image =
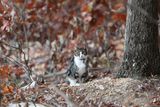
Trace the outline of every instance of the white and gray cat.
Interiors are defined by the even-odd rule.
[[[67,71],[67,79],[70,83],[70,86],[79,86],[81,82],[82,83],[83,83],[87,81],[88,79],[88,64],[87,49],[85,48],[78,48],[78,46],[76,50],[75,50],[73,58],[71,59],[71,63]]]

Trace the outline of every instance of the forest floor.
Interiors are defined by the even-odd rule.
[[[43,84],[36,85],[36,87],[35,88],[23,91],[23,95],[25,98],[27,100],[22,100],[22,99],[12,101],[15,103],[20,102],[25,102],[26,105],[26,101],[29,101],[28,105],[31,105],[28,107],[35,107],[30,101],[34,99],[35,104],[37,104],[36,107],[89,107],[159,107],[160,105],[160,79],[155,77],[141,80],[138,80],[130,78],[116,78],[114,77],[112,72],[108,71],[98,71],[100,70],[92,72],[91,78],[88,83],[84,83],[79,86],[69,86],[65,81],[63,77],[63,76],[47,78],[47,81]],[[12,106],[8,106],[10,107],[14,107],[13,104]],[[18,103],[18,104],[22,104],[24,103]],[[38,105],[38,104],[42,104],[43,105]]]
[[[1,0],[0,3],[0,107],[76,107],[160,107],[160,79],[156,77],[149,78],[145,78],[142,80],[138,80],[130,78],[115,78],[115,74],[120,61],[123,57],[125,29],[127,0],[76,0],[58,0],[54,2],[56,0],[13,0]],[[87,46],[89,58],[89,67],[97,70],[90,70],[90,79],[89,81],[78,86],[70,87],[65,81],[64,76],[58,76],[50,75],[56,72],[65,71],[69,65],[69,61],[73,54],[75,48],[80,45]]]
[[[92,65],[98,64],[95,66],[102,67],[100,68],[106,67],[106,69],[101,69],[93,71],[91,69],[90,73],[90,78],[89,82],[81,84],[80,86],[75,86],[71,87],[65,82],[65,78],[62,76],[56,76],[58,77],[52,76],[45,78],[46,82],[38,84],[33,88],[24,91],[19,89],[15,93],[11,93],[3,97],[1,105],[5,107],[8,103],[10,107],[14,107],[18,106],[17,103],[23,107],[27,105],[30,107],[44,107],[68,107],[66,106],[73,107],[160,107],[160,79],[155,77],[141,80],[138,80],[130,78],[115,78],[114,75],[117,70],[118,62],[114,63],[111,58],[108,58],[103,54],[97,58],[95,63],[93,60]],[[47,68],[54,68],[53,64],[49,64],[50,57],[49,53],[52,52],[45,50],[48,49],[43,47],[38,43],[33,43],[36,45],[32,45],[30,49],[30,54],[31,61],[30,65],[33,71],[40,75],[45,73]],[[66,63],[68,59],[65,57],[70,57],[72,54],[65,51],[60,54],[55,55],[59,62],[57,62],[57,69],[61,69],[61,71],[65,70],[68,63]],[[21,74],[20,70],[18,70],[17,74]]]
[[[69,96],[70,100],[76,104],[79,107],[79,106],[84,107],[129,107],[159,107],[160,103],[160,80],[155,78],[142,80],[142,81],[129,78],[113,78],[109,76],[101,79],[96,79],[92,81],[86,83],[79,86],[71,87],[65,84],[60,85],[58,86],[60,90],[64,92],[65,94]],[[58,98],[60,100],[57,102],[62,103],[59,105],[63,105],[64,101],[63,103],[65,97],[62,98],[64,99]],[[54,89],[53,85],[49,85],[49,87],[55,91],[52,92],[56,94],[56,91]],[[68,101],[67,99],[66,102]]]
[[[155,78],[142,80],[142,81],[129,78],[114,78],[109,76],[100,79],[96,79],[80,85],[81,86],[76,86],[72,87],[65,83],[56,85],[52,83],[48,83],[48,85],[39,85],[37,88],[25,92],[25,97],[29,99],[30,98],[36,95],[34,94],[39,92],[36,103],[40,103],[46,107],[67,107],[67,105],[70,107],[159,107],[160,103],[160,80]],[[38,106],[37,104],[37,107],[44,107],[42,106]],[[28,106],[31,107],[33,106]]]

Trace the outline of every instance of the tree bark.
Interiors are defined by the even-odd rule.
[[[118,77],[127,77],[140,78],[149,76],[154,75],[160,75],[160,58],[158,44],[158,22],[157,24],[158,18],[158,0],[128,0],[127,15],[126,27],[125,36],[125,44],[124,54],[121,67],[120,66],[120,70],[118,73]]]

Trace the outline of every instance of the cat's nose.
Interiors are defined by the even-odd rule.
[[[83,55],[84,54],[80,53],[80,57],[83,57]]]
[[[83,58],[85,56],[82,54],[80,54],[80,57]]]

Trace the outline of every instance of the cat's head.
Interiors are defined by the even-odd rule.
[[[74,56],[77,57],[78,57],[82,60],[86,59],[87,57],[87,49],[85,48],[77,47],[74,53]]]

